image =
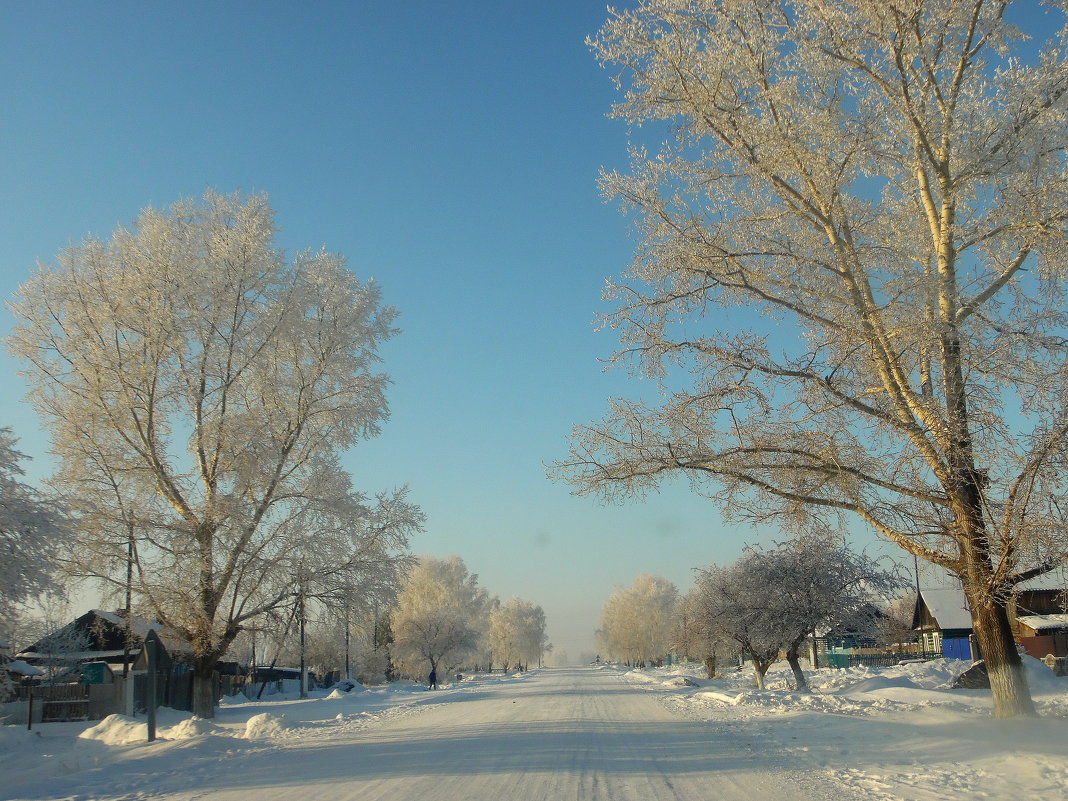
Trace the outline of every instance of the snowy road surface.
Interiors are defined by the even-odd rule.
[[[731,799],[788,798],[795,793],[778,777],[752,772],[743,748],[715,728],[675,717],[648,695],[622,682],[617,675],[586,669],[559,669],[537,673],[525,682],[472,692],[460,703],[445,704],[365,734],[356,745],[337,745],[337,753],[326,758],[333,768],[316,774],[313,796],[334,799],[472,799],[620,801],[713,798]],[[289,787],[257,787],[257,799],[288,798]],[[232,796],[220,790],[209,797],[223,799]]]
[[[305,700],[284,693],[259,700],[228,697],[212,722],[172,710],[161,710],[160,740],[146,743],[144,719],[113,715],[101,721],[0,726],[0,801],[238,801],[404,801],[657,800],[680,798],[707,801],[803,799],[807,801],[943,801],[951,797],[989,801],[1068,800],[1068,682],[1034,659],[1024,660],[1042,718],[1003,721],[991,718],[990,691],[950,689],[966,664],[946,659],[881,668],[822,669],[808,672],[813,693],[793,692],[787,666],[773,667],[767,690],[755,691],[749,669],[707,680],[698,664],[636,670],[610,666],[542,670],[519,675],[476,675],[435,692],[404,682],[349,692],[318,690]]]
[[[534,801],[619,801],[718,800],[851,798],[851,790],[826,782],[816,786],[804,772],[785,769],[781,758],[766,752],[735,726],[695,721],[676,716],[648,692],[623,681],[617,672],[585,668],[542,670],[508,683],[461,684],[440,693],[416,693],[414,702],[377,716],[336,714],[339,703],[307,702],[308,716],[280,737],[250,741],[217,734],[153,745],[159,751],[149,758],[143,746],[130,746],[130,761],[92,769],[92,752],[56,756],[82,761],[68,775],[21,785],[13,798],[220,801],[377,801]],[[80,748],[105,746],[82,740]]]

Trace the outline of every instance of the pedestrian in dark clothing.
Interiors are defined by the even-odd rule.
[[[437,678],[436,669],[432,668],[428,678],[429,689],[437,689]]]

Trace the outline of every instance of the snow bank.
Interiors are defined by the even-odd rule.
[[[329,699],[354,698],[359,697],[361,692],[367,690],[362,684],[354,680],[346,679],[336,683],[331,690],[324,698]]]
[[[177,740],[191,739],[200,736],[225,734],[224,730],[209,720],[193,716],[165,730],[164,735],[166,739]]]
[[[702,709],[734,707],[746,718],[795,712],[818,712],[869,718],[879,714],[941,709],[956,714],[990,716],[992,704],[990,690],[952,689],[955,679],[972,664],[959,660],[939,659],[927,662],[907,662],[889,667],[858,666],[844,669],[825,668],[805,671],[812,693],[799,693],[794,689],[792,673],[784,663],[777,664],[766,676],[766,690],[755,690],[752,669],[743,669],[709,680],[704,678],[703,666],[695,664],[650,670],[622,670],[621,675],[627,682],[665,693],[672,706],[689,714],[705,714]],[[1068,717],[1068,677],[1058,677],[1040,660],[1023,655],[1023,661],[1033,695],[1041,715],[1060,718]]]
[[[123,745],[147,741],[147,723],[124,715],[114,714],[108,716],[97,724],[81,732],[78,736],[82,739],[98,741],[108,745]]]
[[[113,714],[78,734],[81,739],[97,741],[109,745],[125,745],[147,742],[147,721],[143,718],[133,718],[123,715]],[[210,721],[186,713],[161,709],[157,721],[156,737],[160,740],[185,740],[207,735],[226,734],[224,730]]]
[[[253,716],[246,723],[244,734],[245,739],[266,739],[281,736],[289,726],[285,715],[275,715],[265,712]]]
[[[1068,687],[1068,677],[1059,677],[1042,661],[1028,655],[1022,655],[1022,659],[1029,685],[1033,693],[1039,694],[1044,693],[1064,692]]]
[[[854,695],[892,688],[920,689],[916,683],[906,676],[893,676],[881,675],[865,679],[842,690],[844,694]]]

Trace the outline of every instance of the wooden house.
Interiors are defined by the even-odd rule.
[[[1068,655],[1068,608],[1064,590],[1055,577],[1039,577],[1016,588],[1008,610],[1014,638],[1027,654],[1041,659],[1050,654],[1059,657]],[[971,645],[972,621],[963,591],[958,588],[921,589],[915,605],[913,628],[920,636],[924,649],[940,652],[946,657],[962,659],[980,658]]]
[[[972,653],[970,638],[972,634],[972,619],[963,591],[959,587],[953,588],[920,589],[917,595],[913,614],[912,629],[918,633],[924,651],[940,652],[947,658],[970,660],[979,656]]]
[[[188,650],[188,646],[166,630],[160,623],[135,616],[131,617],[129,631],[124,614],[95,609],[87,612],[66,625],[38,640],[17,654],[17,658],[48,671],[54,680],[81,680],[81,664],[105,662],[114,673],[122,674],[124,659],[131,663],[138,654],[149,630],[156,630],[171,652]]]
[[[1056,574],[1048,574],[1028,581],[1018,587],[1010,607],[1014,638],[1028,654],[1040,659],[1051,654],[1056,657],[1068,657],[1068,595]]]

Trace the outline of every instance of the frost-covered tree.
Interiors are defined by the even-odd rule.
[[[546,622],[543,608],[518,598],[514,598],[497,607],[490,613],[487,645],[495,663],[500,663],[506,671],[511,666],[520,667],[538,662],[548,647],[545,628]]]
[[[696,491],[718,500],[732,517],[782,521],[791,528],[838,527],[849,518],[863,523],[906,550],[957,575],[963,584],[1000,717],[1035,713],[1005,610],[1013,586],[1056,565],[1066,554],[1065,520],[1061,507],[1068,447],[1066,278],[1068,43],[1061,2],[1048,4],[1051,40],[1025,54],[1020,33],[1009,21],[1011,0],[646,0],[634,9],[615,12],[590,45],[627,91],[614,114],[632,124],[670,122],[675,136],[654,152],[635,146],[630,173],[606,172],[602,187],[636,216],[644,240],[629,275],[606,290],[619,306],[606,322],[622,332],[621,361],[633,360],[646,375],[667,379],[662,405],[615,400],[605,421],[575,430],[571,456],[558,467],[582,492],[641,493],[672,472],[688,474]],[[674,381],[676,365],[691,378]]]
[[[680,598],[677,606],[674,626],[673,643],[676,651],[686,658],[699,659],[705,666],[707,679],[716,678],[718,660],[729,654],[736,654],[738,649],[731,640],[725,637],[720,628],[708,625],[704,611],[702,594],[699,586],[694,586]]]
[[[21,480],[24,474],[22,466],[25,455],[16,450],[16,439],[9,428],[0,428],[0,622],[0,639],[12,636],[10,624],[15,618],[18,607],[27,601],[60,589],[53,580],[57,557],[67,550],[69,542],[65,511],[57,502]]]
[[[64,596],[49,592],[36,599],[34,613],[24,623],[24,632],[30,637],[25,644],[25,650],[30,650],[34,655],[33,662],[44,672],[44,680],[51,684],[59,680],[70,682],[73,674],[78,674],[77,666],[93,647],[91,634],[76,627],[72,621],[73,615],[70,610],[69,600]]]
[[[611,657],[633,664],[642,664],[663,658],[669,651],[672,644],[672,627],[678,595],[676,585],[661,577],[645,574],[637,577],[630,586],[618,590],[604,603],[599,634],[603,648]]]
[[[420,558],[407,577],[398,596],[392,617],[393,649],[394,658],[399,668],[410,677],[420,677],[431,671],[448,672],[477,660],[489,623],[489,616],[494,604],[487,592],[479,586],[477,574],[470,574],[463,560],[456,555],[442,559],[428,557]]]
[[[753,664],[757,687],[763,690],[765,674],[777,660],[786,642],[787,630],[779,616],[780,609],[772,600],[775,589],[764,584],[765,577],[753,562],[751,555],[745,555],[731,566],[712,566],[700,570],[695,583],[693,605],[699,624],[710,642],[728,642]]]
[[[801,536],[771,549],[749,549],[739,564],[749,575],[749,584],[763,588],[763,603],[770,618],[779,629],[785,655],[800,690],[808,690],[807,680],[800,666],[799,653],[807,638],[821,628],[849,622],[855,623],[875,602],[884,603],[903,585],[897,570],[882,567],[878,562],[864,554],[854,552],[834,536]]]
[[[62,252],[54,266],[43,266],[21,287],[11,308],[19,322],[8,344],[27,363],[33,405],[49,427],[61,467],[54,479],[84,503],[79,512],[86,556],[77,564],[87,572],[122,583],[128,563],[141,599],[161,621],[187,638],[194,650],[195,713],[212,716],[211,677],[216,662],[245,625],[293,598],[292,565],[312,560],[318,531],[343,531],[351,540],[330,553],[331,562],[344,561],[375,529],[378,505],[352,488],[339,454],[377,431],[386,414],[386,375],[376,371],[379,344],[393,335],[394,309],[382,306],[377,285],[359,282],[340,257],[320,250],[287,257],[274,244],[274,216],[265,196],[223,196],[209,191],[201,202],[183,201],[164,211],[144,209],[132,229],[119,228],[107,243],[92,237]],[[392,533],[397,546],[416,521],[410,518]]]

